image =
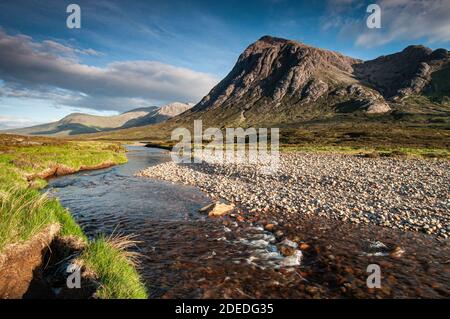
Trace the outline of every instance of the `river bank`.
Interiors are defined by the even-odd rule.
[[[336,220],[348,221],[357,224],[373,224],[403,230],[424,232],[445,239],[450,235],[450,217],[448,213],[450,206],[448,201],[450,177],[450,161],[443,159],[430,159],[368,158],[351,155],[291,152],[281,154],[279,168],[276,174],[265,174],[259,164],[238,165],[209,162],[198,164],[178,164],[170,162],[139,172],[138,176],[162,179],[168,181],[192,185],[200,188],[214,198],[221,198],[239,205],[249,211],[285,219],[312,216],[319,216]]]
[[[448,197],[449,165],[446,160],[380,158],[364,158],[339,154],[282,154],[279,174],[275,176],[260,174],[255,167],[242,165],[196,164],[178,164],[167,162],[144,170],[136,175],[196,186],[203,190],[214,200],[225,200],[237,204],[235,212],[220,219],[232,231],[223,234],[230,243],[251,225],[258,225],[268,234],[272,234],[277,238],[273,245],[279,245],[286,239],[295,243],[302,252],[303,258],[299,267],[284,269],[267,267],[254,269],[246,263],[229,266],[235,270],[230,272],[227,267],[226,276],[221,269],[208,266],[197,268],[189,267],[192,288],[195,284],[193,280],[203,278],[204,296],[217,297],[224,293],[235,298],[243,297],[284,298],[418,298],[448,298],[450,282],[448,263],[449,248],[448,241]],[[370,263],[380,265],[382,274],[382,289],[369,289],[366,284],[367,268]],[[178,296],[179,291],[173,288],[168,297]],[[251,260],[256,263],[261,256],[257,255]],[[223,282],[219,274],[229,278]],[[257,286],[249,284],[253,281],[258,281]]]
[[[0,179],[1,183],[0,194],[1,205],[0,216],[0,298],[20,298],[24,297],[43,298],[64,298],[68,297],[83,298],[91,297],[106,298],[146,298],[146,292],[133,265],[121,249],[132,243],[125,237],[120,245],[118,238],[109,239],[102,237],[90,241],[68,211],[56,199],[52,199],[38,191],[48,184],[46,178],[70,174],[88,169],[109,167],[126,162],[125,149],[115,143],[85,142],[70,142],[47,138],[28,137],[9,135],[0,135]],[[94,285],[95,289],[82,290],[81,296],[68,294],[65,284],[66,275],[61,269],[72,264],[80,269],[82,280],[88,286]],[[54,282],[50,283],[50,276]],[[53,273],[48,272],[53,268]]]

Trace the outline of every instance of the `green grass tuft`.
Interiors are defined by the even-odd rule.
[[[140,278],[134,266],[133,258],[130,258],[123,245],[117,245],[117,239],[111,240],[102,236],[90,243],[83,253],[80,257],[81,263],[98,275],[101,286],[97,292],[97,296],[104,299],[147,299],[148,295],[145,287],[140,280]]]
[[[41,231],[47,226],[53,223],[59,223],[61,226],[61,235],[73,235],[87,240],[81,229],[73,219],[68,211],[62,207],[60,203],[54,199],[50,199],[44,194],[39,193],[37,190],[20,188],[12,188],[0,191],[0,252],[7,244],[25,242]]]

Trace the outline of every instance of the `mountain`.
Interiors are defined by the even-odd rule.
[[[197,104],[189,110],[162,123],[95,134],[90,138],[115,139],[137,139],[170,143],[171,130],[178,127],[192,128],[194,119],[203,119],[203,127],[280,127],[281,143],[305,144],[314,143],[340,145],[403,145],[426,147],[450,147],[450,53],[445,49],[432,50],[423,46],[409,46],[400,52],[365,61],[346,56],[336,52],[317,48],[295,41],[268,36],[264,36],[246,48],[228,75],[221,81]]]
[[[110,116],[99,116],[80,113],[73,113],[58,121],[26,128],[11,130],[6,131],[10,133],[28,135],[49,135],[60,136],[84,134],[127,128],[135,127],[163,122],[171,118],[184,112],[193,106],[193,104],[175,102],[159,107],[154,106],[150,107],[133,109],[118,115]]]
[[[246,49],[240,56],[232,71],[205,96],[202,100],[182,117],[188,121],[199,116],[209,124],[250,125],[272,125],[307,122],[313,120],[327,119],[349,113],[358,115],[383,114],[395,111],[396,105],[406,98],[413,95],[433,96],[438,97],[449,96],[450,78],[450,53],[444,49],[432,50],[422,46],[410,46],[401,52],[368,61],[364,61],[345,56],[336,52],[315,48],[299,42],[268,36],[264,36]]]
[[[128,121],[120,127],[122,129],[127,128],[138,127],[153,124],[165,122],[171,118],[183,113],[193,107],[195,105],[192,103],[186,103],[174,102],[152,110],[152,111],[145,115],[141,117],[137,117],[134,119]],[[126,116],[127,112],[122,114]],[[132,112],[136,110],[134,110],[128,111]]]

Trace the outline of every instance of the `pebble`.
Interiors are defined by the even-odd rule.
[[[357,223],[372,224],[407,231],[416,231],[446,239],[450,236],[450,204],[449,195],[450,175],[450,162],[444,159],[396,158],[366,158],[349,155],[295,152],[281,153],[279,168],[276,173],[269,174],[257,163],[249,164],[219,163],[212,161],[188,164],[179,164],[169,162],[150,167],[136,175],[196,186],[214,198],[220,198],[256,214],[270,213],[272,218],[279,221],[313,215]],[[281,238],[284,234],[275,232],[276,238]]]

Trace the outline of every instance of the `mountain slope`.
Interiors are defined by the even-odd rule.
[[[148,114],[142,117],[129,121],[122,126],[122,128],[138,127],[140,126],[152,124],[161,123],[166,121],[171,118],[181,114],[193,107],[195,105],[192,103],[185,103],[175,102],[163,106]]]
[[[434,51],[424,46],[416,45],[405,48],[400,52],[355,65],[355,75],[362,81],[375,88],[387,98],[397,99],[412,94],[422,94],[432,80],[434,72],[441,70],[447,64],[450,62],[450,53],[444,49],[438,49]]]
[[[94,133],[104,131],[109,131],[117,129],[135,127],[162,122],[187,110],[192,107],[192,104],[180,103],[176,102],[159,107],[154,106],[150,107],[134,109],[118,115],[110,116],[99,116],[80,113],[73,113],[56,122],[49,123],[21,129],[9,130],[6,132],[11,133],[27,135],[44,135],[61,136]]]
[[[298,123],[314,120],[326,119],[344,114],[382,114],[395,110],[395,103],[408,96],[425,92],[433,81],[433,77],[450,62],[450,54],[446,49],[433,50],[420,46],[411,46],[401,52],[366,62],[348,57],[332,51],[314,48],[298,42],[265,36],[248,47],[240,56],[234,68],[221,82],[190,111],[182,116],[189,121],[196,117],[202,117],[204,121],[214,124],[223,123],[238,125],[268,125]],[[434,89],[442,90],[435,84]],[[445,84],[445,80],[441,80],[441,86]]]
[[[177,127],[191,128],[195,119],[203,119],[203,127],[277,127],[281,128],[282,142],[299,143],[319,141],[326,143],[351,143],[357,140],[363,145],[369,143],[415,145],[447,145],[450,126],[450,53],[444,49],[433,50],[420,46],[410,46],[401,52],[366,61],[355,59],[332,51],[315,48],[295,41],[265,36],[249,46],[240,56],[230,73],[219,83],[193,108],[161,124],[92,135],[96,138],[120,138],[168,141],[172,130]]]

